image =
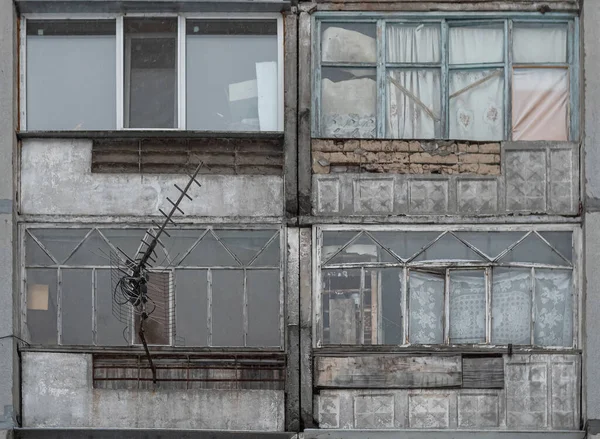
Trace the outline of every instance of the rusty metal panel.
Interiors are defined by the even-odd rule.
[[[315,361],[315,386],[323,388],[412,388],[457,387],[462,384],[462,364],[460,355],[440,356],[411,356],[379,355],[377,356],[336,357],[318,357]]]

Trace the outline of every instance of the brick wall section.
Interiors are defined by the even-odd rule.
[[[417,174],[455,174],[500,175],[500,143],[437,141],[369,140],[343,140],[313,139],[312,146],[313,173],[318,174],[361,172]]]

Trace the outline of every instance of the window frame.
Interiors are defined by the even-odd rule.
[[[564,267],[558,269],[571,270],[572,302],[572,346],[518,345],[514,346],[552,351],[577,349],[580,344],[581,325],[580,312],[582,308],[582,229],[576,224],[565,224],[505,225],[333,225],[314,225],[312,232],[313,251],[312,255],[313,287],[313,324],[312,331],[314,348],[342,347],[349,350],[378,349],[387,349],[394,347],[406,349],[431,346],[411,343],[409,339],[410,330],[409,325],[410,315],[408,307],[409,297],[408,281],[411,270],[421,270],[429,268],[438,268],[445,280],[442,324],[443,340],[442,344],[430,344],[436,349],[445,348],[456,349],[475,348],[479,347],[485,350],[497,347],[506,348],[507,344],[492,343],[492,283],[489,277],[495,264],[486,261],[461,263],[456,261],[412,262],[387,262],[332,264],[326,264],[343,250],[344,246],[326,260],[321,257],[323,245],[323,232],[435,232],[439,235],[424,248],[428,248],[449,232],[524,232],[572,232],[572,260],[570,268]],[[402,335],[403,343],[399,345],[387,344],[340,344],[323,343],[322,290],[322,270],[335,269],[358,269],[362,272],[367,268],[398,268],[403,278],[401,289]],[[486,292],[485,343],[450,343],[449,310],[449,273],[454,270],[485,270]],[[513,268],[530,269],[532,276],[536,269],[550,269],[557,267],[546,264],[517,262],[501,264],[501,268]],[[532,278],[531,312],[535,307],[535,277]],[[534,340],[534,318],[531,322],[531,340]],[[527,236],[522,236],[518,242],[522,241]],[[339,268],[340,264],[346,267]]]
[[[363,67],[369,66],[377,70],[376,134],[375,139],[391,139],[387,134],[387,90],[386,72],[392,63],[387,61],[386,24],[440,24],[440,34],[441,58],[440,63],[409,63],[403,68],[409,68],[413,65],[417,68],[439,68],[441,88],[441,136],[423,140],[433,140],[452,139],[449,135],[449,71],[454,70],[481,70],[501,67],[489,67],[497,65],[489,63],[458,65],[449,65],[449,27],[464,25],[489,24],[502,22],[504,26],[504,60],[502,64],[504,84],[503,102],[504,110],[504,129],[502,141],[512,141],[512,70],[524,64],[513,63],[513,42],[512,29],[514,23],[567,24],[567,60],[558,67],[568,69],[569,85],[569,101],[567,110],[569,114],[568,141],[578,141],[580,134],[579,122],[580,116],[580,49],[579,40],[580,28],[578,15],[570,13],[479,13],[474,12],[452,13],[382,13],[352,12],[316,12],[312,18],[312,70],[313,74],[312,87],[312,138],[323,138],[321,123],[321,73],[322,67]],[[376,63],[342,63],[328,62],[324,65],[321,54],[321,27],[322,23],[372,23],[377,27]],[[556,63],[525,63],[539,67],[556,67]]]
[[[20,98],[19,103],[19,131],[27,132],[27,20],[115,20],[116,30],[116,131],[186,131],[187,100],[186,95],[186,20],[277,20],[277,63],[278,88],[277,107],[277,133],[282,133],[284,129],[284,28],[283,15],[278,13],[140,13],[66,14],[51,13],[29,14],[21,14],[19,33],[20,40],[19,51],[20,66],[19,79]],[[125,46],[124,17],[131,18],[177,18],[177,93],[177,128],[125,128],[125,83]],[[239,133],[245,131],[223,131],[227,133]],[[255,131],[259,134],[268,131]],[[113,131],[109,129],[100,131]],[[78,130],[68,130],[74,132]],[[209,132],[213,130],[203,130]]]
[[[217,241],[221,242],[219,231],[255,231],[272,232],[273,236],[269,238],[260,251],[246,265],[240,262],[240,266],[220,266],[216,264],[201,267],[195,266],[167,264],[154,266],[148,270],[154,272],[166,272],[170,274],[169,303],[172,322],[169,333],[169,343],[165,345],[151,345],[155,347],[170,349],[181,349],[208,350],[214,349],[235,351],[244,350],[265,350],[282,351],[286,350],[285,281],[286,251],[286,230],[284,226],[269,224],[255,224],[251,225],[233,224],[190,224],[167,229],[167,232],[174,230],[189,230],[197,232],[197,237],[185,256],[190,253],[205,235],[216,232]],[[278,271],[279,285],[279,313],[278,318],[279,346],[256,346],[247,344],[249,323],[248,316],[248,292],[244,291],[243,303],[244,346],[216,345],[212,343],[212,335],[207,332],[207,343],[203,345],[179,345],[177,337],[177,299],[176,271],[206,271],[208,283],[213,270],[229,270],[244,271],[244,290],[246,283],[246,272],[250,270],[263,270]],[[56,330],[57,340],[56,345],[34,345],[46,348],[68,348],[74,345],[62,344],[62,296],[61,273],[64,270],[86,269],[91,271],[92,314],[90,324],[92,342],[88,348],[103,348],[111,346],[98,343],[97,323],[98,307],[98,271],[110,271],[110,263],[103,265],[66,263],[59,261],[52,265],[27,264],[26,244],[28,237],[39,245],[38,238],[34,238],[28,233],[29,229],[35,234],[35,229],[77,229],[87,231],[85,236],[71,252],[72,256],[89,236],[103,230],[116,230],[125,231],[129,229],[140,231],[152,229],[154,225],[142,224],[128,225],[124,224],[98,223],[32,223],[19,225],[19,257],[20,263],[19,278],[19,286],[21,317],[21,330],[23,334],[28,334],[27,321],[27,269],[38,269],[55,270],[57,283],[56,288],[57,301]],[[279,244],[279,264],[277,268],[273,266],[250,266],[274,241]],[[118,345],[117,349],[128,349],[141,346],[136,341],[137,336],[134,330],[135,317],[131,314],[130,323],[127,327],[127,345]],[[212,324],[212,314],[207,311],[207,324]],[[111,242],[108,246],[115,252],[119,253]],[[101,238],[106,242],[110,241],[106,236],[101,234]]]

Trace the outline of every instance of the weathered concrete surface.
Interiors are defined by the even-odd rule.
[[[600,419],[600,367],[597,367],[600,363],[600,325],[600,270],[598,270],[598,261],[600,261],[600,213],[589,213],[585,215],[583,243],[585,247],[584,259],[585,263],[584,302],[583,306],[584,314],[584,329],[583,333],[584,347],[583,351],[584,355],[584,392],[586,412],[585,420]]]
[[[570,432],[535,432],[495,431],[450,431],[428,430],[419,431],[411,430],[377,431],[370,430],[366,431],[337,431],[315,430],[306,430],[302,438],[306,439],[415,439],[520,439],[545,439],[549,438],[566,439],[583,439],[586,433],[582,431]]]
[[[100,215],[130,215],[139,216],[160,215],[158,208],[168,208],[167,196],[174,200],[179,194],[172,184],[185,185],[189,179],[184,175],[147,175],[91,174],[91,141],[71,139],[67,140],[52,140],[30,139],[22,141],[20,208],[21,214]],[[283,180],[281,176],[259,176],[253,175],[235,176],[204,175],[197,177],[203,188],[193,186],[191,190],[192,201],[184,201],[182,208],[187,216],[244,216],[281,217],[283,213]]]
[[[583,0],[582,33],[584,52],[582,60],[585,78],[583,92],[581,101],[584,105],[584,129],[583,144],[585,156],[585,209],[589,211],[600,211],[600,174],[598,170],[600,166],[600,75],[596,74],[600,61],[600,46],[598,42],[600,35],[598,24],[600,20],[600,9],[597,0]]]
[[[92,389],[92,358],[90,354],[44,353],[24,352],[22,360],[23,374],[23,426],[29,428],[138,428],[284,431],[284,391],[266,390],[188,390],[146,391]]]
[[[112,429],[108,430],[96,429],[92,430],[86,429],[19,429],[14,432],[14,439],[120,439],[124,438],[131,439],[286,439],[291,438],[296,434],[292,433],[270,432],[240,432],[184,430],[124,430]],[[0,434],[0,439],[4,438]]]

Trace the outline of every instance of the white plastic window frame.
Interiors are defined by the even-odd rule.
[[[397,67],[439,69],[441,81],[441,137],[422,140],[449,139],[450,124],[449,115],[449,72],[454,69],[478,70],[496,68],[503,70],[504,86],[503,100],[504,108],[504,129],[502,141],[512,141],[512,77],[513,67],[519,67],[519,64],[513,64],[513,43],[512,32],[513,24],[563,24],[567,26],[567,60],[563,63],[524,63],[538,67],[555,67],[567,69],[569,73],[569,108],[567,141],[577,141],[580,136],[580,92],[579,19],[576,15],[568,13],[539,14],[529,13],[401,13],[331,12],[318,12],[312,16],[312,106],[311,137],[316,138],[323,137],[321,110],[322,106],[321,71],[323,67],[368,67],[377,70],[376,128],[375,139],[387,139],[387,69]],[[321,55],[321,23],[353,24],[362,23],[372,24],[377,30],[376,62],[371,63],[323,62]],[[449,28],[456,26],[469,26],[487,24],[502,24],[504,31],[504,60],[500,63],[488,63],[461,65],[453,65],[449,63]],[[441,60],[435,63],[409,63],[401,64],[389,62],[386,57],[386,24],[439,24],[441,32],[440,40]]]
[[[123,224],[107,223],[103,224],[97,223],[84,224],[80,223],[30,223],[19,225],[19,258],[20,262],[19,279],[21,326],[21,334],[27,334],[27,268],[45,268],[57,270],[57,280],[60,285],[60,275],[61,269],[92,269],[92,281],[90,285],[93,305],[91,326],[92,332],[92,347],[100,346],[97,341],[97,312],[96,308],[97,286],[97,270],[105,270],[110,269],[110,265],[78,265],[59,263],[49,266],[28,265],[26,261],[26,241],[29,229],[33,232],[37,229],[81,229],[90,231],[85,238],[96,229],[122,230],[133,229],[140,230],[153,228],[154,226],[141,224],[133,226]],[[260,347],[260,349],[268,348],[274,350],[282,351],[286,349],[285,298],[286,234],[285,227],[267,224],[249,225],[221,224],[217,225],[201,224],[193,224],[178,227],[183,230],[197,230],[199,239],[214,229],[217,233],[224,230],[233,231],[272,231],[274,235],[263,248],[261,252],[275,239],[279,244],[279,346]],[[176,309],[176,296],[175,270],[205,270],[209,272],[216,269],[221,270],[233,269],[246,271],[252,268],[244,267],[223,267],[216,265],[202,267],[155,266],[149,271],[160,272],[169,272],[171,277],[170,294],[170,305],[172,309]],[[61,292],[59,287],[57,293],[57,345],[42,347],[70,346],[62,344],[62,317]],[[189,346],[189,348],[236,350],[255,349],[251,346],[246,346],[247,333],[245,329],[244,338],[244,346],[221,346],[212,344],[212,337],[209,333],[209,343],[205,346]],[[177,317],[173,315],[175,322],[170,333],[168,345],[160,345],[168,347],[176,347]],[[136,336],[131,326],[128,332],[128,346],[139,346],[135,342]],[[248,326],[247,305],[247,296],[245,292],[243,312],[245,328]],[[212,321],[212,315],[207,314],[207,318]],[[257,267],[253,269],[276,269]]]
[[[116,130],[123,131],[186,131],[186,125],[186,23],[186,19],[207,20],[217,20],[221,19],[236,20],[277,20],[278,69],[277,132],[283,132],[284,126],[284,27],[282,14],[274,13],[187,13],[183,14],[167,13],[126,13],[127,18],[178,18],[177,45],[177,128],[125,128],[124,105],[125,101],[124,90],[125,71],[124,54],[124,14],[22,14],[20,21],[20,41],[19,54],[20,68],[19,77],[20,97],[19,101],[20,131],[27,131],[27,39],[27,20],[63,20],[67,19],[78,20],[116,20]]]
[[[336,344],[323,344],[322,297],[322,267],[324,262],[321,256],[323,241],[323,232],[349,231],[358,233],[362,231],[373,232],[436,232],[440,234],[447,232],[524,232],[572,232],[573,253],[572,260],[572,330],[573,342],[571,346],[552,346],[518,345],[552,351],[577,349],[581,342],[580,335],[582,330],[580,314],[582,307],[582,296],[581,291],[583,283],[582,265],[582,231],[580,226],[575,224],[546,225],[502,225],[494,226],[472,225],[321,225],[312,226],[312,238],[313,245],[312,254],[313,320],[312,331],[314,348],[325,348]],[[405,279],[407,271],[421,268],[445,266],[446,277],[449,270],[473,269],[478,268],[489,273],[493,264],[487,262],[477,263],[456,264],[456,262],[436,261],[432,264],[418,263],[413,266],[408,263],[352,263],[347,268],[375,267],[388,268],[395,267],[404,271]],[[459,349],[469,346],[479,346],[484,348],[507,347],[507,345],[495,344],[491,342],[491,284],[486,278],[486,334],[485,343],[465,344],[450,344],[449,339],[447,284],[444,301],[443,342],[431,346],[446,346]],[[409,348],[416,345],[409,342],[408,287],[403,281],[401,298],[402,320],[402,335],[404,342],[400,347]],[[375,346],[384,347],[388,345],[382,343],[375,345],[354,344],[343,345],[350,349],[359,349],[365,346]],[[528,267],[526,268],[545,268],[543,264],[529,263],[514,264]],[[534,308],[532,296],[532,310]],[[330,268],[336,268],[337,264]]]

